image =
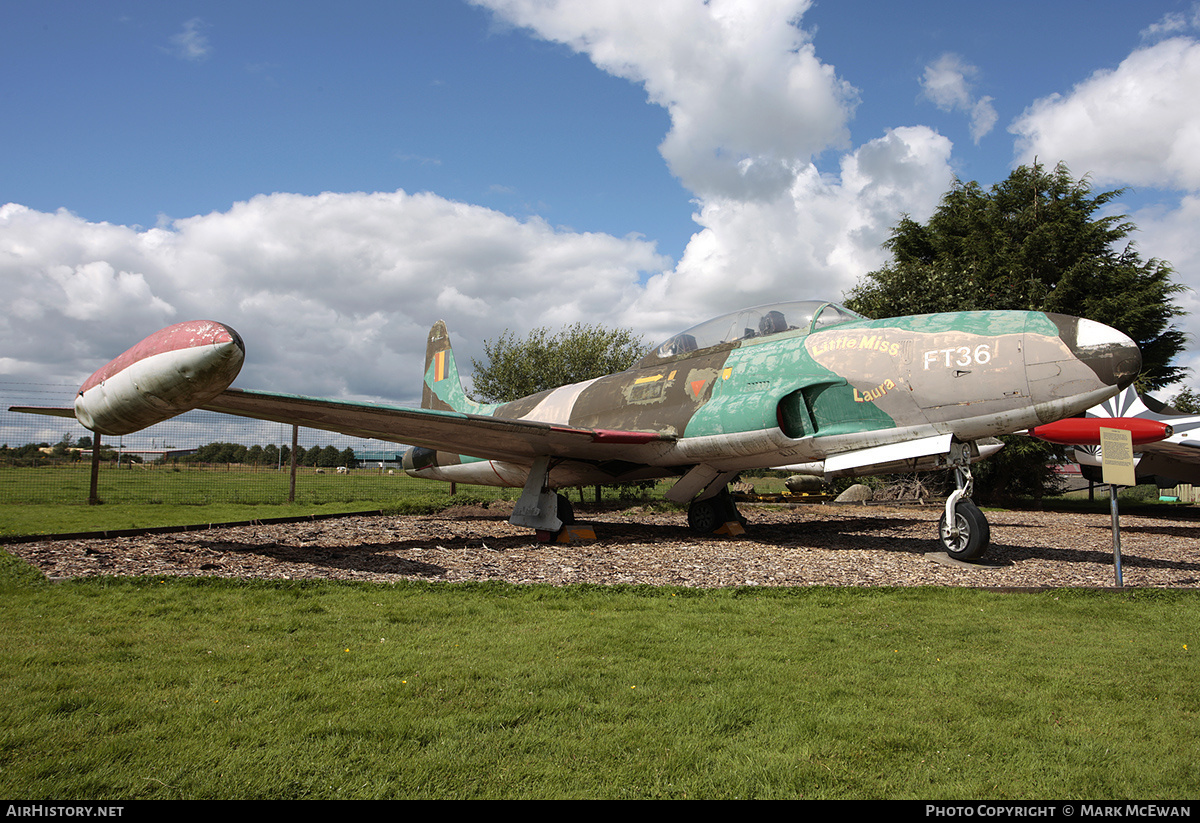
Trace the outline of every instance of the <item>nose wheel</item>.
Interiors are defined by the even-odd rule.
[[[959,501],[954,509],[953,521],[943,512],[938,525],[939,538],[948,555],[957,560],[974,560],[982,556],[990,544],[990,527],[982,512],[971,500],[964,499]]]
[[[967,561],[977,559],[985,553],[990,544],[990,526],[983,514],[970,498],[973,485],[969,459],[963,450],[954,465],[957,487],[947,500],[945,509],[938,523],[938,537],[947,554],[954,559]]]

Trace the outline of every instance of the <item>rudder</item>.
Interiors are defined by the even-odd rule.
[[[421,408],[468,413],[481,413],[480,405],[468,399],[463,388],[452,350],[448,331],[444,321],[439,320],[431,328],[427,341]]]

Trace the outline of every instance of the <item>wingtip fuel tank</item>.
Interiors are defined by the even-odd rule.
[[[201,320],[179,323],[152,334],[95,372],[84,382],[75,399],[75,415],[83,426],[100,434],[119,435],[131,433],[199,406],[223,392],[235,379],[243,363],[245,348],[240,335],[227,325],[217,322]]]
[[[1160,441],[1172,436],[1174,428],[1162,421],[1133,417],[1102,418],[1098,417],[1073,417],[1034,427],[1028,431],[1031,436],[1054,444],[1082,446],[1099,446],[1102,441],[1101,429],[1118,429],[1130,432],[1132,444],[1136,446]]]

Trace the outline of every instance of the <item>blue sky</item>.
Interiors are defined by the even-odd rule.
[[[28,80],[5,89],[4,199],[46,211],[64,207],[88,219],[151,226],[162,220],[226,210],[236,201],[271,192],[425,191],[521,216],[537,213],[556,225],[623,236],[632,232],[661,237],[680,254],[692,232],[688,192],[673,178],[655,149],[669,125],[665,111],[647,104],[640,88],[597,70],[584,56],[496,25],[490,11],[452,2],[293,3],[87,3],[11,4],[6,8],[2,60]]]
[[[239,385],[309,394],[415,401],[425,333],[437,318],[448,322],[459,358],[467,362],[501,332],[580,321],[631,326],[652,341],[710,315],[745,305],[817,296],[835,299],[884,259],[880,244],[901,214],[927,217],[954,176],[990,185],[1033,156],[1091,176],[1098,188],[1131,187],[1117,205],[1139,224],[1142,254],[1170,260],[1187,285],[1200,284],[1200,244],[1192,240],[1200,187],[1199,27],[1191,2],[913,3],[783,0],[551,2],[98,2],[0,4],[3,128],[0,134],[0,275],[11,298],[0,310],[0,376],[75,382],[155,328],[199,316],[230,322],[248,342],[248,361]]]

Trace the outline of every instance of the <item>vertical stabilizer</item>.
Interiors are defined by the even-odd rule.
[[[454,357],[446,324],[439,319],[432,327],[428,335],[421,408],[468,413],[485,413],[484,409],[466,396]]]
[[[1116,396],[1106,401],[1099,406],[1088,410],[1086,414],[1090,417],[1114,418],[1119,417],[1143,417],[1151,419],[1162,419],[1164,415],[1153,412],[1142,399],[1132,384]]]

